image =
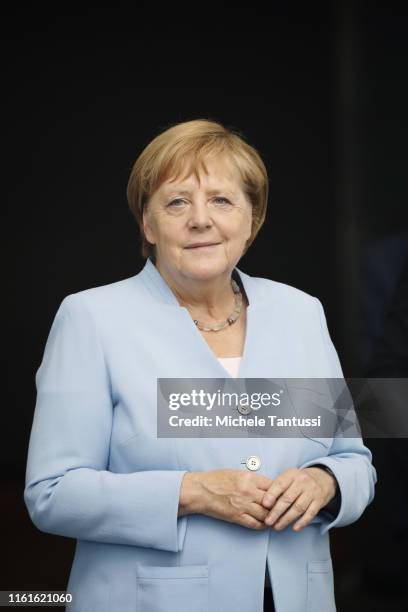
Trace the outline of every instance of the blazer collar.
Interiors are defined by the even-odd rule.
[[[168,284],[162,276],[154,264],[152,259],[149,256],[144,266],[139,275],[140,278],[155,296],[157,298],[167,304],[175,306],[180,306],[178,300]],[[235,267],[232,273],[233,278],[239,276],[249,301],[249,308],[253,309],[256,305],[260,305],[259,301],[259,297],[256,293],[255,283],[253,278],[236,267]]]

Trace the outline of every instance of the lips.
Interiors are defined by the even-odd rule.
[[[190,249],[194,249],[207,247],[214,246],[218,245],[220,243],[198,243],[186,247],[184,248]]]

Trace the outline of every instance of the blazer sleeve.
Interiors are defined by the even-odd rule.
[[[322,511],[321,516],[323,520],[320,527],[320,531],[322,535],[333,527],[341,527],[355,522],[361,515],[374,498],[374,491],[377,480],[377,473],[371,462],[372,458],[371,451],[365,446],[361,437],[335,437],[327,455],[310,461],[300,466],[300,469],[317,464],[322,464],[331,469],[337,480],[340,491],[340,508],[335,518]],[[320,327],[332,378],[343,378],[343,373],[336,349],[331,341],[322,305],[318,299],[314,297],[320,320]]]
[[[46,344],[42,361],[35,378],[37,395],[28,451],[24,499],[32,522],[42,531],[63,536],[107,543],[141,546],[175,552],[181,550],[186,528],[185,517],[178,517],[179,494],[185,470],[157,470],[128,473],[114,473],[108,470],[113,410],[109,375],[100,338],[87,303],[80,294],[72,294],[64,298],[55,316]]]

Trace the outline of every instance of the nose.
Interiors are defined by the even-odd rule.
[[[197,199],[192,202],[192,206],[190,207],[189,212],[188,227],[191,229],[200,229],[207,228],[212,226],[213,222],[211,215],[211,210],[208,208],[206,200],[203,198]]]

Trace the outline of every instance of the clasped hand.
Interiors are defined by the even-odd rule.
[[[191,513],[200,513],[254,529],[264,529],[271,526],[277,530],[283,529],[295,520],[294,530],[299,531],[309,523],[319,511],[323,507],[334,497],[337,484],[336,479],[326,471],[316,466],[312,466],[302,469],[288,468],[273,480],[261,474],[234,469],[225,469],[186,473],[182,482],[179,507],[179,516]]]
[[[336,481],[334,477],[321,468],[313,466],[305,469],[289,468],[276,478],[263,497],[262,504],[265,508],[270,510],[264,520],[265,524],[277,530],[282,530],[295,521],[293,531],[299,531],[312,521],[319,511],[334,497],[336,490]]]

